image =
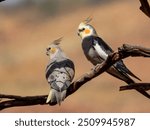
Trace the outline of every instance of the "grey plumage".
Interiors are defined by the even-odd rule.
[[[74,73],[75,69],[74,68],[74,64],[64,53],[59,46],[58,46],[61,39],[57,39],[59,40],[55,40],[47,49],[47,55],[51,56],[50,57],[50,60],[46,68],[46,78],[51,87],[51,89],[50,91],[46,102],[48,103],[51,102],[56,102],[60,105],[62,100],[64,100],[66,96],[66,92],[72,81],[74,77]]]
[[[78,31],[78,35],[81,37],[82,41],[82,48],[87,59],[94,65],[96,65],[103,62],[105,60],[106,60],[109,54],[113,53],[113,51],[110,46],[103,41],[103,39],[102,39],[97,35],[96,31],[93,26],[92,27],[89,23],[83,22],[79,24]],[[139,80],[141,80],[131,72],[125,65],[122,60],[121,60],[117,62],[108,69],[107,72],[108,73],[117,78],[124,81],[128,84],[130,84],[135,83],[133,79],[130,77],[133,77]],[[150,95],[146,92],[145,91],[140,89],[141,90],[135,89],[139,92],[148,98],[150,98]]]
[[[106,60],[109,54],[113,53],[113,51],[101,38],[94,36],[91,36],[84,38],[82,42],[82,47],[85,55],[90,62],[91,60],[91,63],[95,65],[99,63],[101,63],[105,60]],[[130,83],[134,83],[134,81],[127,75],[129,75],[139,80],[141,80],[131,72],[125,65],[122,60],[120,60],[107,70],[108,73],[124,81],[129,84]],[[100,55],[94,47],[97,43],[100,48],[101,46],[102,51],[99,53],[101,53]]]

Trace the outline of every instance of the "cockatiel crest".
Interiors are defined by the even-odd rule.
[[[90,24],[88,23],[93,19],[89,17],[88,18],[79,24],[78,29],[78,34],[82,40],[82,48],[87,59],[94,65],[100,64],[107,59],[108,55],[109,55],[114,52],[111,48],[102,38],[98,36],[95,28]],[[129,84],[135,83],[134,80],[130,77],[133,77],[139,80],[140,80],[137,76],[132,73],[125,65],[122,60],[120,60],[110,67],[107,71],[108,73],[117,78],[124,81]],[[146,92],[143,90],[135,89],[139,92],[145,96],[145,97],[150,98],[150,95]]]
[[[59,45],[63,38],[64,37],[61,37],[57,39],[52,42],[51,44],[58,45]]]
[[[93,36],[97,36],[97,35],[96,31],[93,26],[89,24],[92,19],[93,18],[89,17],[87,18],[82,22],[79,24],[77,33],[78,33],[79,36],[83,39],[86,37],[93,35]]]
[[[83,22],[83,23],[87,24],[91,22],[92,21],[92,17],[90,16],[86,18]]]
[[[50,91],[48,96],[47,99],[46,103],[58,103],[60,105],[63,100],[65,99],[67,90],[71,83],[74,77],[75,70],[74,68],[74,64],[65,54],[59,46],[60,42],[61,42],[62,38],[58,38],[60,39],[55,40],[50,44],[46,50],[46,54],[50,57],[49,62],[46,68],[46,78],[48,82],[50,85]]]

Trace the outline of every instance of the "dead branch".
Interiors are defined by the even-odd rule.
[[[150,17],[150,7],[148,1],[149,0],[140,0],[141,6],[140,5],[140,10],[146,15],[149,17]]]
[[[93,68],[90,72],[83,75],[79,79],[74,81],[70,86],[67,91],[67,97],[75,92],[82,86],[89,81],[98,76],[104,72],[112,65],[116,62],[122,59],[126,58],[130,56],[135,57],[150,57],[150,49],[138,46],[133,46],[126,44],[125,44],[120,48],[119,48],[117,52],[115,52],[108,56],[107,60],[105,61],[101,64],[99,64]],[[35,96],[25,96],[25,97],[13,95],[8,95],[0,94],[0,98],[2,99],[0,102],[0,110],[4,110],[3,109],[12,107],[21,106],[40,105],[45,105],[46,103],[46,101],[47,95]],[[143,83],[139,84],[134,84],[120,87],[121,92],[123,90],[135,89],[138,88],[142,86],[142,90],[143,89],[146,91],[150,89],[150,83]],[[50,101],[49,105],[55,105],[58,103],[51,103]],[[3,100],[3,99],[8,99],[4,101]]]
[[[0,2],[4,1],[6,0],[0,0]]]
[[[5,99],[11,99],[9,100],[8,100],[0,102],[0,110],[7,108],[19,106],[26,106],[35,105],[39,105],[37,104],[43,105],[45,104],[47,95],[35,96],[25,96],[25,97],[13,95],[8,95],[0,94],[0,98]]]
[[[147,91],[150,90],[150,83],[133,83],[135,84],[125,85],[127,86],[122,86],[120,87],[120,91],[126,90],[137,89],[137,88],[140,89]]]

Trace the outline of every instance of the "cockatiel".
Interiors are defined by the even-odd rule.
[[[66,96],[66,92],[72,81],[74,77],[75,71],[74,63],[68,58],[59,46],[60,42],[62,38],[60,38],[52,42],[46,50],[46,54],[48,55],[50,59],[46,69],[46,78],[51,87],[46,103],[52,102],[50,103],[56,102],[60,105],[63,100],[64,100]]]
[[[101,63],[105,60],[107,59],[108,55],[114,52],[111,48],[103,39],[99,37],[94,27],[88,23],[92,20],[91,18],[87,18],[87,19],[79,24],[78,29],[78,35],[81,37],[82,41],[82,48],[87,59],[94,65],[100,64]],[[131,76],[139,80],[141,80],[131,72],[125,65],[122,60],[121,60],[117,62],[108,69],[107,72],[108,73],[117,78],[121,80],[122,80],[128,84],[130,84],[135,83],[133,79],[130,78],[130,76]],[[146,92],[143,90],[135,89],[139,92],[148,98],[150,98],[150,95]]]

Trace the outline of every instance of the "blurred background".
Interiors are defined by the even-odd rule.
[[[45,53],[46,48],[50,42],[60,37],[64,36],[61,46],[68,56],[75,62],[76,74],[74,79],[78,79],[83,74],[90,71],[93,66],[86,59],[81,48],[81,40],[77,35],[77,30],[79,23],[89,16],[91,15],[94,19],[90,22],[96,29],[98,34],[115,50],[123,44],[126,43],[134,45],[139,45],[145,47],[150,47],[150,19],[139,10],[140,3],[139,0],[71,0],[7,0],[4,2],[0,3],[0,93],[7,94],[29,96],[48,94],[49,86],[45,78],[45,69],[48,62],[48,58]],[[85,84],[76,92],[67,98],[60,106],[56,105],[57,106],[40,105],[25,107],[16,107],[3,110],[0,112],[150,112],[150,100],[141,95],[134,90],[119,92],[119,86],[125,85],[125,83],[105,73],[102,74],[102,75]],[[129,58],[124,60],[125,64],[130,68],[134,74],[141,78],[143,82],[150,82],[149,74],[150,72],[150,60],[145,58]]]

